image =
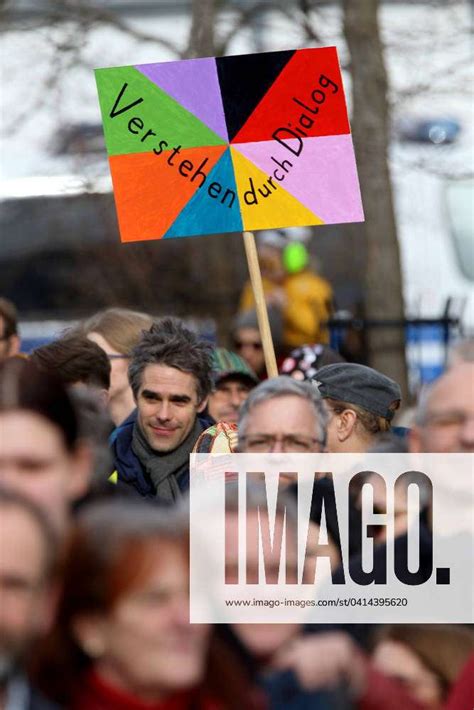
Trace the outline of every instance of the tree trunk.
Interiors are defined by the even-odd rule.
[[[214,56],[215,44],[214,29],[217,10],[217,0],[192,0],[191,7],[191,11],[192,15],[190,32],[186,54],[187,58]]]
[[[378,0],[343,0],[344,16],[344,32],[351,57],[351,69],[353,106],[352,127],[366,221],[363,226],[367,255],[365,293],[365,316],[370,319],[402,319],[404,315],[402,281],[399,250],[388,163],[388,148],[390,125],[389,107],[387,98],[388,84],[378,24]],[[405,399],[407,395],[407,378],[405,356],[405,337],[403,328],[376,328],[367,333],[370,365],[395,379],[400,384]]]

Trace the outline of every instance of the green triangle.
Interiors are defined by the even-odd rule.
[[[178,146],[185,148],[196,147],[204,145],[223,145],[227,143],[174,99],[132,66],[125,66],[95,70],[107,150],[109,155],[149,152],[157,150],[168,150]],[[144,138],[148,130],[152,131],[156,134]]]

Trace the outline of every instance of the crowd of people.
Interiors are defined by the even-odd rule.
[[[189,622],[189,517],[187,505],[191,452],[363,453],[376,452],[472,453],[474,449],[474,343],[467,340],[454,349],[445,373],[421,395],[410,429],[393,425],[402,404],[400,386],[384,374],[364,365],[347,363],[324,342],[296,343],[281,361],[279,377],[266,378],[259,334],[251,312],[240,313],[231,332],[236,352],[204,341],[181,320],[114,308],[93,315],[27,356],[22,355],[14,305],[0,298],[0,708],[7,710],[233,710],[312,710],[473,710],[474,632],[471,627],[442,624],[381,626],[273,624],[203,625]],[[236,574],[231,543],[238,529],[237,506],[233,517],[231,489],[226,526],[226,580]],[[290,475],[277,505],[275,526],[295,507],[294,482]],[[325,511],[329,546],[335,567],[340,561],[338,532],[330,509]],[[248,525],[258,526],[259,490],[248,501]],[[407,534],[403,509],[396,528],[397,540]],[[311,509],[311,526],[321,526],[321,506]],[[258,575],[258,557],[251,561],[247,550],[247,569]],[[357,515],[360,490],[353,490],[351,503]],[[350,552],[352,563],[361,554],[356,545]]]

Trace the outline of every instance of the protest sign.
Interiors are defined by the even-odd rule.
[[[97,69],[96,76],[121,238],[125,242],[275,228],[363,221],[363,215],[354,154],[336,48],[328,47]]]

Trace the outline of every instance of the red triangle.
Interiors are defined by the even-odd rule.
[[[284,68],[242,128],[231,143],[252,142],[275,139],[275,131],[280,130],[279,137],[287,140],[328,135],[349,134],[350,129],[336,47],[298,50]]]

